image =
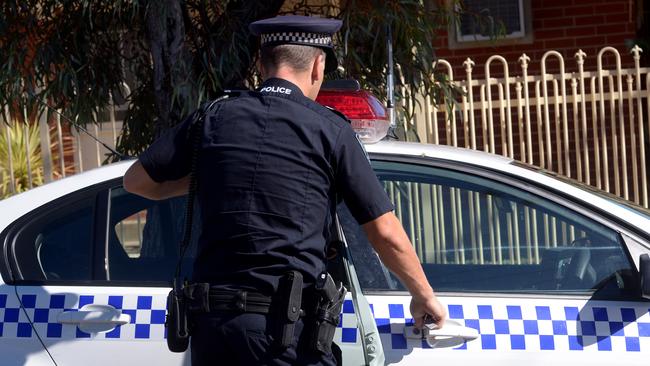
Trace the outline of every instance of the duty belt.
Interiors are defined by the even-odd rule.
[[[209,294],[209,311],[231,311],[248,312],[265,314],[269,313],[269,311],[272,301],[271,297],[264,296],[258,293],[246,291],[235,291],[211,290]]]
[[[252,291],[219,289],[211,288],[209,284],[205,283],[196,283],[186,286],[184,289],[185,296],[188,300],[189,311],[198,312],[224,311],[245,312],[267,314],[271,311],[272,298]]]

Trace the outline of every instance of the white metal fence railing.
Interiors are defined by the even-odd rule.
[[[490,57],[484,65],[484,78],[473,79],[476,64],[469,57],[463,64],[465,71],[464,80],[455,80],[451,63],[439,60],[439,65],[453,83],[462,88],[465,94],[450,111],[443,105],[433,105],[429,99],[418,96],[416,104],[407,99],[402,101],[416,117],[405,127],[416,130],[422,142],[463,147],[499,154],[553,171],[605,190],[648,207],[648,172],[646,168],[648,149],[647,135],[650,130],[650,68],[640,68],[640,48],[636,46],[630,51],[635,67],[626,70],[621,67],[621,55],[614,47],[604,47],[597,55],[597,69],[589,72],[584,69],[586,54],[580,49],[575,54],[576,71],[567,72],[563,55],[556,51],[547,51],[540,60],[541,72],[538,76],[529,74],[530,59],[525,53],[518,59],[521,75],[513,76],[506,59],[498,55]],[[559,66],[560,74],[547,74],[546,69],[552,58]],[[613,70],[603,69],[603,59],[608,56],[614,58],[616,66]],[[492,77],[496,63],[503,77]]]

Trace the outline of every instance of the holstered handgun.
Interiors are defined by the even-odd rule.
[[[295,270],[289,272],[281,278],[277,294],[281,294],[281,304],[278,308],[281,313],[279,317],[280,321],[280,335],[278,340],[278,344],[282,349],[293,345],[294,339],[295,325],[301,314],[301,308],[303,285],[303,277],[300,272]]]
[[[186,351],[188,347],[190,334],[188,323],[187,304],[184,295],[183,288],[177,285],[175,280],[173,289],[169,293],[167,299],[167,316],[165,326],[167,329],[167,343],[168,347],[171,352],[181,353]]]
[[[332,344],[336,327],[338,326],[340,315],[347,290],[342,284],[337,288],[331,276],[328,274],[322,286],[319,290],[321,295],[316,309],[315,320],[315,325],[313,329],[313,333],[310,339],[310,349],[327,354],[332,353]]]

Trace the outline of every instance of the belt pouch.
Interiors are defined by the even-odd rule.
[[[301,312],[303,278],[301,273],[295,270],[289,272],[284,276],[280,280],[278,295],[280,295],[281,306],[279,306],[280,315],[279,319],[280,330],[279,345],[283,348],[291,346],[294,342],[295,323],[299,319]]]

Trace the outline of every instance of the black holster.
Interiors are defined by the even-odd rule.
[[[167,299],[167,314],[165,324],[166,329],[167,327],[167,344],[170,351],[180,353],[184,352],[187,350],[189,343],[190,331],[188,321],[188,313],[187,304],[182,288],[174,284],[174,288],[169,293]]]
[[[336,328],[339,322],[339,318],[347,290],[342,284],[337,288],[331,276],[328,273],[326,279],[321,289],[317,289],[320,293],[320,298],[315,309],[314,320],[314,325],[310,339],[310,349],[327,354],[332,353],[332,344]]]

